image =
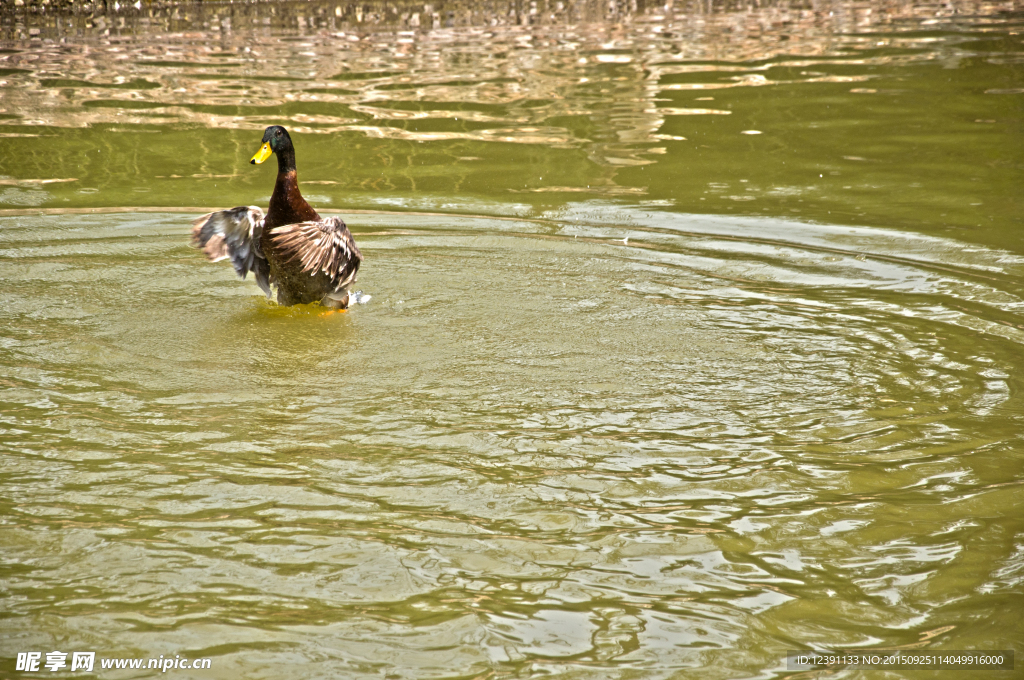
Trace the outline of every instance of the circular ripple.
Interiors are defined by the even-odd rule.
[[[215,666],[241,670],[332,656],[357,678],[384,663],[414,678],[452,669],[643,671],[656,675],[701,665],[714,675],[782,671],[785,650],[799,645],[898,645],[943,635],[949,648],[1010,647],[1017,622],[1002,603],[1019,591],[1024,565],[1020,536],[1021,404],[1021,261],[1008,255],[895,232],[747,219],[684,216],[584,204],[534,221],[446,215],[358,214],[349,220],[367,258],[360,285],[374,300],[346,314],[320,318],[315,308],[277,309],[226,267],[210,265],[186,245],[185,215],[4,216],[0,223],[4,452],[4,540],[20,557],[5,573],[14,597],[3,627],[25,649],[128,650],[215,657]]]

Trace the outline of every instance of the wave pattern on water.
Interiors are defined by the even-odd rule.
[[[125,4],[117,9],[75,0],[71,12],[29,0],[22,8],[0,7],[0,209],[166,207],[251,203],[265,196],[269,177],[247,163],[264,125],[286,124],[294,135],[305,187],[317,186],[316,204],[370,209],[425,200],[464,207],[477,198],[490,210],[534,215],[581,196],[657,200],[678,212],[756,215],[923,231],[1021,253],[1019,167],[1020,90],[1014,65],[1021,61],[1020,2],[829,3],[813,7],[783,1],[757,6],[585,2],[403,5],[303,2]]]
[[[665,93],[799,84],[871,82],[880,64],[934,62],[936,41],[948,44],[948,59],[967,59],[979,54],[961,31],[983,28],[995,14],[1020,10],[1014,2],[959,2],[938,5],[922,3],[871,8],[835,3],[826,13],[783,3],[741,10],[685,4],[639,10],[596,3],[559,3],[520,22],[517,2],[502,12],[456,12],[460,20],[419,22],[420,13],[388,8],[374,21],[356,6],[306,2],[287,5],[194,5],[141,15],[126,4],[118,26],[96,11],[86,20],[78,13],[49,20],[33,12],[16,22],[10,41],[36,37],[30,48],[0,52],[5,124],[24,128],[195,124],[218,129],[250,129],[268,124],[268,115],[302,133],[360,132],[372,138],[493,141],[568,147],[587,145],[595,162],[615,166],[650,163],[634,145],[678,137],[657,132],[672,116],[729,114],[712,106],[683,108],[659,105]],[[601,122],[592,139],[548,122],[588,113]],[[37,98],[40,87],[48,92],[44,106]],[[24,27],[40,22],[29,36]],[[298,25],[278,25],[299,17]]]
[[[210,677],[276,677],[283,665],[301,663],[305,677],[378,677],[386,669],[410,677],[575,673],[580,677],[771,677],[783,674],[785,650],[802,646],[916,646],[1011,648],[1019,638],[1021,440],[1024,388],[1017,368],[1024,338],[1020,258],[943,239],[775,220],[670,215],[646,208],[583,202],[534,220],[367,214],[349,220],[372,264],[359,281],[375,300],[340,318],[272,306],[225,268],[208,265],[185,245],[186,221],[180,214],[0,217],[2,417],[3,544],[17,556],[1,566],[8,590],[4,653],[36,648],[215,657]]]

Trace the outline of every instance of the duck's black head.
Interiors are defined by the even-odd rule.
[[[287,130],[281,126],[275,125],[266,128],[262,140],[262,145],[260,149],[252,158],[250,162],[256,164],[264,162],[273,153],[278,155],[279,171],[295,170],[294,148]]]

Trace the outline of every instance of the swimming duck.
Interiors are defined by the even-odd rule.
[[[213,262],[230,258],[237,274],[244,280],[249,272],[254,272],[256,282],[270,299],[272,283],[277,286],[277,302],[284,306],[318,302],[333,310],[346,310],[350,301],[350,287],[354,282],[363,257],[345,223],[338,217],[321,218],[302,196],[297,183],[294,146],[286,129],[277,125],[266,128],[260,149],[251,159],[252,164],[261,164],[274,153],[278,157],[278,174],[266,216],[257,206],[245,206],[209,213],[192,222],[192,244],[202,249],[208,259]]]

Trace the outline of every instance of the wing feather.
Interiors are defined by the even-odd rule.
[[[229,258],[237,274],[244,279],[250,271],[254,272],[257,283],[266,294],[270,296],[269,266],[260,248],[260,240],[264,224],[264,214],[260,208],[255,206],[242,206],[226,210],[209,213],[192,221],[192,244],[201,249],[209,260],[214,262]]]
[[[273,243],[286,261],[299,261],[303,270],[313,276],[320,272],[330,277],[332,286],[335,291],[345,288],[353,282],[363,257],[344,221],[335,216],[317,221],[303,222],[273,228],[270,232]]]

